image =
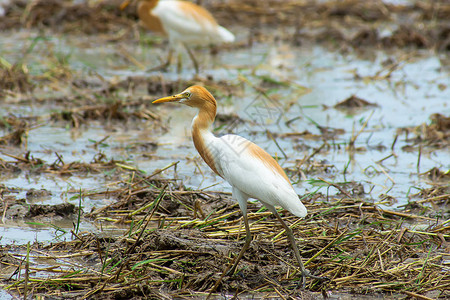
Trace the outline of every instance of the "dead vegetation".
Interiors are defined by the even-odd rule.
[[[29,128],[28,122],[27,118],[18,118],[14,116],[10,115],[5,117],[0,116],[0,128],[6,128],[6,134],[0,137],[0,145],[7,146],[16,146],[14,147],[20,146],[26,143],[27,139],[27,135]]]
[[[57,299],[101,297],[105,299],[146,297],[167,298],[205,296],[209,294],[232,293],[236,295],[261,292],[287,297],[296,297],[308,292],[297,290],[299,276],[296,264],[283,231],[271,214],[256,203],[249,206],[249,216],[254,240],[240,265],[238,273],[233,276],[224,276],[223,272],[239,249],[244,233],[240,210],[228,194],[187,190],[172,180],[154,178],[155,174],[148,176],[133,172],[131,181],[123,182],[117,189],[104,192],[118,200],[114,204],[94,210],[85,216],[102,223],[119,223],[128,227],[123,236],[115,237],[72,231],[74,240],[47,245],[36,243],[26,250],[10,252],[10,247],[1,247],[0,263],[10,280],[3,280],[2,287],[21,295],[26,291]],[[449,218],[436,219],[425,214],[415,214],[409,208],[399,211],[384,210],[362,198],[343,195],[329,198],[319,193],[314,193],[304,200],[310,213],[307,219],[300,220],[283,211],[284,218],[291,223],[307,266],[314,274],[331,278],[329,282],[308,281],[307,290],[323,293],[337,289],[344,289],[363,294],[379,291],[387,295],[421,295],[434,298],[448,298],[449,268],[445,263],[448,253],[449,223],[441,221]],[[419,229],[404,225],[410,221],[419,221],[428,225]],[[45,268],[39,267],[38,259],[53,260],[55,264]],[[48,274],[44,277],[37,274]]]
[[[4,97],[10,93],[26,93],[30,92],[34,89],[34,85],[31,81],[28,73],[24,71],[23,65],[15,65],[1,64],[0,62],[0,99]]]
[[[398,130],[400,134],[403,133],[406,135],[406,140],[411,144],[404,147],[409,149],[412,147],[423,146],[437,148],[442,148],[449,147],[450,143],[450,117],[448,117],[438,113],[430,115],[430,123],[425,125],[425,123],[415,127],[406,128],[402,128]],[[409,136],[411,133],[413,136],[411,139]]]
[[[450,181],[450,170],[441,171],[439,168],[435,167],[431,169],[423,174],[423,175],[427,175],[430,180],[434,182],[438,182],[440,181],[444,182],[446,181]]]
[[[297,45],[307,41],[322,42],[333,42],[341,46],[350,45],[356,47],[366,46],[389,47],[406,47],[429,48],[445,51],[450,50],[450,25],[447,17],[450,13],[450,5],[445,1],[439,1],[427,3],[419,2],[403,5],[388,3],[381,1],[359,1],[355,0],[337,1],[324,1],[319,3],[315,1],[280,1],[274,0],[261,2],[256,0],[242,1],[231,0],[226,2],[220,1],[210,3],[210,7],[223,23],[232,21],[253,29],[254,34],[253,39],[263,37],[259,28],[264,25],[279,26],[289,26],[295,28],[295,33],[287,38]],[[379,23],[392,23],[392,29],[389,34],[380,30]]]
[[[294,33],[280,37],[298,44],[308,41],[342,44],[358,47],[363,46],[429,48],[444,51],[450,51],[450,24],[448,18],[450,6],[446,0],[427,2],[418,1],[414,3],[402,5],[378,1],[360,1],[356,0],[336,1],[286,1],[272,0],[263,2],[256,0],[229,0],[225,1],[200,1],[211,11],[221,24],[228,26],[237,23],[247,28],[252,28],[248,40],[249,44],[268,37],[263,33],[262,26],[278,26],[294,28]],[[136,8],[133,4],[121,11],[119,7],[123,1],[117,0],[99,1],[92,4],[69,1],[33,1],[13,0],[5,9],[5,16],[0,17],[0,29],[5,30],[19,28],[48,28],[60,32],[80,32],[85,34],[116,33],[109,38],[113,40],[122,39],[126,34],[120,29],[131,28],[137,19]],[[388,34],[379,28],[379,22],[390,23],[392,28]]]
[[[51,119],[55,121],[69,121],[74,128],[78,128],[83,124],[89,124],[90,121],[97,120],[104,120],[110,122],[113,120],[126,122],[128,120],[136,119],[149,120],[153,122],[154,124],[159,122],[160,118],[154,113],[146,108],[142,108],[133,112],[128,111],[128,108],[142,103],[142,101],[137,103],[122,103],[121,100],[110,104],[90,105],[74,108],[52,114]]]
[[[100,173],[105,170],[109,170],[117,168],[126,167],[126,164],[119,161],[111,160],[107,160],[105,155],[101,152],[97,153],[89,163],[79,162],[75,162],[65,163],[63,157],[57,153],[55,153],[56,157],[55,161],[49,163],[39,158],[35,158],[29,150],[22,156],[20,156],[4,152],[1,154],[12,158],[12,161],[0,161],[0,169],[4,173],[14,171],[18,169],[25,172],[44,173],[50,173],[62,176],[69,176],[75,174]]]
[[[49,1],[45,0],[34,1],[14,0],[5,8],[5,13],[0,22],[2,31],[15,28],[44,28],[49,27],[56,31],[67,32],[81,32],[87,34],[94,34],[117,31],[126,26],[130,26],[132,21],[123,18],[118,6],[122,2],[118,0],[100,1],[95,4],[81,3],[74,3],[74,1],[63,1],[53,0]]]

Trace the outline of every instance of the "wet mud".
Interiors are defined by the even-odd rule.
[[[283,213],[285,220],[293,223],[302,254],[308,267],[317,275],[330,277],[330,282],[308,281],[306,290],[298,289],[300,276],[295,267],[296,263],[282,228],[273,216],[258,203],[249,203],[249,216],[252,221],[251,230],[255,238],[234,276],[224,276],[224,271],[242,245],[239,241],[243,227],[239,209],[229,195],[213,192],[190,191],[171,181],[136,176],[128,187],[107,192],[117,200],[112,206],[100,208],[89,213],[84,217],[115,223],[127,224],[127,233],[122,236],[112,236],[72,231],[73,240],[48,244],[34,243],[29,254],[15,250],[11,247],[3,247],[2,265],[8,266],[5,273],[9,273],[26,258],[32,265],[42,259],[52,259],[54,268],[63,269],[64,277],[38,276],[28,283],[26,288],[55,299],[86,297],[114,299],[125,297],[175,298],[189,296],[205,296],[211,293],[234,293],[243,297],[250,291],[264,293],[270,289],[287,297],[307,296],[316,299],[340,290],[361,294],[372,294],[374,285],[380,291],[385,291],[387,296],[398,297],[402,289],[413,294],[423,289],[435,290],[425,295],[442,297],[446,291],[437,292],[435,287],[448,285],[448,277],[440,264],[448,251],[448,226],[436,224],[418,229],[413,224],[418,221],[433,220],[435,212],[418,203],[410,205],[399,211],[382,210],[365,198],[364,193],[355,186],[340,186],[341,196],[329,197],[319,193],[304,200],[310,213],[308,219],[300,221],[288,213]],[[25,219],[35,215],[68,213],[67,217],[75,221],[75,206],[54,207],[32,206]],[[432,201],[435,206],[445,205],[448,200],[448,189],[426,192],[413,196]],[[13,276],[19,283],[9,288],[23,294],[25,285],[18,274]],[[80,264],[84,266],[82,272],[72,269]],[[420,288],[413,282],[418,278],[422,278]],[[58,283],[60,287],[56,293],[52,287]],[[413,268],[419,266],[425,263],[426,268]],[[49,267],[44,273],[53,273]]]

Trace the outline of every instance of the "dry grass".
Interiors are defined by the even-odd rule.
[[[284,297],[299,296],[302,292],[297,289],[299,274],[296,264],[281,226],[263,207],[256,203],[249,205],[249,214],[254,241],[241,262],[239,272],[232,277],[221,275],[241,247],[240,241],[245,235],[240,211],[237,204],[225,193],[187,190],[172,180],[156,179],[158,171],[146,177],[135,171],[130,171],[130,179],[119,184],[119,188],[103,192],[118,200],[112,205],[95,210],[85,216],[107,228],[110,224],[121,224],[128,228],[121,237],[72,231],[73,240],[45,245],[38,243],[31,245],[29,253],[29,266],[25,267],[26,247],[1,247],[0,264],[11,274],[8,280],[3,280],[2,287],[21,295],[25,292],[56,298],[71,298],[83,299],[99,295],[103,298],[132,297],[159,297],[167,298],[207,295],[211,293],[256,293],[279,294]],[[414,213],[409,207],[399,211],[384,210],[365,199],[343,196],[329,198],[317,192],[304,199],[310,215],[303,221],[283,211],[283,217],[292,225],[306,265],[314,274],[329,277],[329,282],[307,281],[307,291],[324,292],[334,290],[350,290],[354,293],[372,293],[416,295],[430,295],[447,298],[450,281],[448,259],[449,223],[426,215]],[[433,195],[438,204],[449,201],[448,194],[438,199]]]
[[[238,0],[216,1],[199,1],[211,11],[222,25],[237,24],[253,30],[247,42],[251,44],[259,40],[269,38],[261,27],[273,26],[294,28],[294,33],[283,37],[298,45],[306,41],[321,42],[333,42],[342,46],[342,44],[358,47],[364,46],[401,47],[412,47],[434,49],[447,52],[450,48],[448,16],[450,12],[450,5],[444,0],[429,2],[418,1],[409,5],[400,5],[376,1],[347,0],[343,1],[322,1],[272,0],[268,1],[250,0],[242,1]],[[96,34],[109,33],[112,41],[119,40],[129,35],[132,30],[123,31],[124,28],[131,28],[137,18],[135,5],[129,5],[125,11],[120,10],[121,0],[100,1],[93,3],[76,3],[72,1],[42,0],[29,2],[21,0],[13,0],[5,9],[6,13],[4,17],[0,17],[0,28],[4,30],[19,28],[50,28],[58,32],[71,33]],[[384,35],[379,29],[379,22],[391,22],[394,29],[390,35]]]

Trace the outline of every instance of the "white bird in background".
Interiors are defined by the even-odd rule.
[[[257,199],[263,203],[265,207],[273,213],[282,225],[285,230],[301,269],[303,285],[305,284],[305,278],[309,277],[322,280],[326,278],[312,275],[305,269],[291,229],[282,219],[274,206],[280,206],[297,216],[302,218],[306,216],[307,210],[294,190],[287,176],[276,160],[260,147],[242,137],[230,134],[217,138],[211,131],[211,127],[215,119],[217,103],[211,93],[201,86],[191,86],[179,94],[156,100],[152,103],[178,102],[198,109],[198,113],[194,118],[192,124],[192,134],[194,145],[201,156],[208,165],[215,173],[229,182],[232,187],[233,198],[238,201],[243,216],[246,233],[245,243],[228,274],[234,274],[239,262],[251,241],[251,235],[248,222],[247,211],[247,199],[252,198]]]
[[[178,70],[181,70],[181,48],[184,46],[193,62],[196,72],[199,73],[199,66],[195,57],[187,46],[206,46],[214,44],[228,43],[233,42],[235,38],[233,34],[225,28],[219,25],[210,12],[202,7],[191,2],[178,0],[144,0],[138,2],[137,12],[143,26],[152,31],[168,37],[169,41],[169,54],[167,62],[160,67],[167,67],[170,63],[174,49],[178,56]],[[122,3],[121,8],[124,9],[132,0],[127,0]]]

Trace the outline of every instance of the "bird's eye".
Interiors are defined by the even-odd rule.
[[[186,98],[190,98],[191,94],[190,92],[185,92],[185,96]]]

